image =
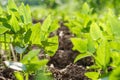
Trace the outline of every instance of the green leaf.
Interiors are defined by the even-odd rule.
[[[22,3],[20,7],[19,8],[19,12],[22,18],[23,18],[23,22],[26,24],[32,23],[31,11],[29,6],[28,5],[26,6]]]
[[[33,60],[29,63],[25,65],[27,66],[27,71],[29,71],[30,72],[39,70],[42,66],[45,66],[48,62],[48,60],[46,59],[42,59],[44,60],[36,60],[38,61]]]
[[[30,29],[28,30],[27,31],[24,36],[24,42],[27,43],[30,41],[31,33],[32,35],[32,30]]]
[[[59,27],[57,23],[56,22],[55,20],[52,24],[52,22],[51,15],[49,15],[45,20],[42,25],[41,27],[40,38],[41,41],[45,41],[48,37],[50,32],[52,32],[58,28]]]
[[[51,15],[49,15],[45,20],[42,25],[41,28],[42,31],[47,32],[49,31],[51,23],[52,23]]]
[[[49,32],[41,31],[40,32],[40,41],[46,41],[48,37],[49,34],[47,33]]]
[[[7,22],[7,19],[5,18],[0,17],[0,22]]]
[[[3,10],[1,6],[0,7],[0,16],[3,12]]]
[[[70,28],[71,32],[77,36],[77,37],[80,36],[81,30],[81,26],[74,26]]]
[[[120,46],[119,48],[120,44],[120,41],[111,41],[110,44],[111,49],[113,50],[120,51]]]
[[[51,23],[50,27],[48,31],[49,33],[54,31],[58,29],[59,28],[58,21],[59,20],[54,20],[52,24]]]
[[[94,42],[91,37],[90,35],[88,38],[88,51],[92,53],[96,52],[95,51],[95,47]]]
[[[86,52],[87,51],[87,47],[88,41],[87,39],[75,38],[71,38],[71,40],[73,44],[74,48],[73,46],[73,50],[77,50],[82,53]]]
[[[41,36],[40,32],[40,28],[41,24],[39,23],[35,24],[31,27],[32,34],[31,32],[30,40],[32,43],[33,44],[41,44],[40,41],[41,41],[40,38],[41,37],[40,34]],[[29,33],[28,32],[28,34],[29,34]]]
[[[10,20],[10,23],[12,31],[14,31],[16,34],[20,29],[19,22],[18,21],[13,12]]]
[[[71,32],[77,36],[77,37],[80,36],[81,31],[82,27],[82,26],[79,21],[75,20],[77,19],[73,20],[69,19],[69,23],[65,23],[65,25],[69,28]]]
[[[98,72],[86,72],[85,75],[86,76],[92,80],[98,80],[99,74]]]
[[[34,80],[54,80],[52,76],[50,74],[52,73],[48,72],[45,72],[44,69],[39,69],[41,70],[36,71],[36,75]],[[50,75],[45,75],[48,74]]]
[[[117,67],[117,68],[113,70],[109,78],[109,80],[120,80],[120,67]]]
[[[88,40],[87,47],[87,51],[91,53],[94,53],[96,51],[95,44],[96,40],[95,42],[90,35],[90,33],[87,33],[80,35]]]
[[[0,34],[3,34],[9,30],[9,29],[1,25],[0,26]]]
[[[39,54],[40,50],[39,49],[37,50],[32,50],[28,52],[29,53],[25,55],[21,61],[21,62],[26,63],[30,62],[32,58],[33,58]]]
[[[7,6],[9,10],[16,11],[17,9],[17,7],[14,1],[15,0],[8,0],[8,6]]]
[[[118,67],[120,64],[120,53],[115,51],[113,52],[112,50],[111,59],[112,57],[112,62],[111,66],[114,67]]]
[[[11,25],[7,22],[3,22],[3,24],[2,25],[10,30],[11,30]]]
[[[86,53],[82,53],[77,56],[74,61],[74,63],[81,59],[92,55],[88,52]]]
[[[88,4],[86,3],[84,3],[82,7],[82,13],[87,14],[90,12],[90,9]]]
[[[23,48],[18,46],[15,46],[15,51],[20,54],[24,52],[26,50],[27,46]]]
[[[96,40],[102,37],[102,33],[98,25],[94,22],[93,22],[90,27],[90,34],[93,40]]]
[[[48,55],[51,56],[53,56],[57,50],[58,48],[58,38],[59,37],[55,36],[51,38],[48,38],[48,42],[43,46],[45,46],[45,50],[46,50]]]
[[[16,71],[18,72],[14,72],[14,74],[17,80],[24,80],[24,75],[20,72]]]
[[[114,16],[112,15],[114,14],[109,14],[108,22],[109,22],[112,32],[115,36],[120,37],[120,25],[119,20],[116,20],[118,19]]]
[[[110,50],[109,43],[105,40],[103,40],[100,45],[99,45],[96,53],[96,57],[95,57],[97,65],[104,69],[106,69],[109,64],[110,58],[111,53],[110,55]]]
[[[84,20],[84,24],[83,22],[84,28],[87,28],[87,24],[89,23],[91,18],[89,17],[91,16],[85,15],[84,17],[82,16]]]

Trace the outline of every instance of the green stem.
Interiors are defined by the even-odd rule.
[[[11,51],[14,61],[17,61],[17,58],[14,51],[13,46],[11,43],[10,46]]]
[[[20,55],[20,62],[22,59],[22,52]]]
[[[6,50],[4,52],[8,51],[7,50],[7,45],[6,41],[7,43],[6,38],[6,33],[4,33],[3,37],[4,35],[4,44],[3,42],[4,46],[4,50]],[[10,60],[8,59],[10,59],[10,55],[5,53],[6,57],[6,59]]]
[[[2,46],[1,42],[0,43],[0,55],[1,59],[0,60],[0,64],[2,61],[2,59],[1,48],[2,50],[1,46]],[[0,41],[1,41],[1,36],[0,37]]]
[[[7,43],[6,38],[6,34],[4,32],[4,38],[5,44],[4,42],[5,48],[5,52],[7,49],[6,41]]]
[[[25,80],[29,80],[29,73],[26,73],[25,79],[26,78]]]

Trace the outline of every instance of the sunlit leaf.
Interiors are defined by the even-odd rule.
[[[98,80],[99,74],[98,72],[86,72],[85,75],[89,78],[93,80]]]
[[[78,50],[78,51],[83,53],[87,51],[87,46],[88,40],[87,39],[75,38],[71,38],[71,40],[73,44],[74,45],[73,50]]]
[[[42,31],[40,31],[40,41],[46,41],[46,40],[48,37],[48,32]]]
[[[24,36],[24,42],[26,43],[30,41],[31,33],[32,35],[32,30],[30,29],[28,30],[27,30]]]
[[[56,35],[55,37],[49,38],[48,39],[48,44],[47,42],[45,46],[45,50],[46,50],[48,55],[51,56],[53,56],[57,50],[58,48],[58,37]]]
[[[109,14],[109,16],[108,20],[112,31],[115,36],[120,37],[120,24],[118,19],[117,21],[117,19],[113,14]]]
[[[90,34],[93,40],[96,40],[102,37],[102,33],[98,25],[94,22],[93,22],[90,27]]]
[[[45,75],[49,73],[47,72],[45,72],[44,69],[41,69],[36,72],[35,80],[53,80],[53,77],[50,75]]]
[[[94,46],[95,43],[93,39],[91,37],[89,33],[87,37],[88,39],[88,45],[87,43],[88,50],[90,53],[94,53],[96,49],[95,48],[95,44]]]
[[[113,70],[109,78],[109,80],[120,80],[120,67],[118,67],[114,70]]]
[[[59,20],[54,20],[52,24],[51,24],[49,29],[48,32],[52,32],[58,29],[59,28],[58,21]]]
[[[118,67],[120,64],[120,53],[115,51],[114,52],[112,51],[111,57],[113,61],[112,62],[111,66],[114,67]]]
[[[38,24],[34,24],[34,26],[32,26],[30,33],[32,31],[30,38],[30,40],[32,43],[33,44],[40,44],[40,40],[41,42],[40,38],[41,36],[39,35],[41,35],[40,31],[40,27],[41,27],[40,23],[36,23]],[[28,34],[30,34],[29,32]]]
[[[112,50],[120,51],[120,41],[111,41],[110,44]]]
[[[10,20],[10,24],[13,31],[17,33],[20,29],[19,23],[17,19],[13,13],[12,12],[12,16]]]
[[[14,74],[17,80],[24,80],[24,75],[20,72],[16,71],[18,72],[14,72]]]
[[[0,7],[0,16],[3,12],[3,10],[1,6]]]
[[[1,25],[0,26],[0,34],[4,34],[5,32],[9,30],[9,29]]]
[[[27,4],[26,6],[22,3],[20,7],[19,8],[19,12],[24,23],[27,24],[32,23],[31,11],[29,6]]]
[[[33,58],[39,54],[40,50],[38,49],[36,50],[32,50],[28,52],[29,53],[25,55],[21,61],[24,63],[30,62],[32,58]]]
[[[38,70],[43,66],[45,66],[48,62],[48,60],[46,59],[42,59],[44,60],[34,61],[29,62],[31,63],[26,64],[28,72],[29,71],[34,71]]]
[[[76,62],[81,59],[86,57],[91,56],[91,54],[87,52],[88,53],[82,53],[77,56],[74,61],[75,62]]]
[[[51,16],[50,14],[45,20],[42,25],[41,28],[42,31],[47,32],[48,32],[49,28],[50,30],[51,21],[52,23]]]
[[[84,3],[82,7],[82,13],[87,14],[89,13],[90,9],[88,4],[86,3]]]
[[[105,40],[103,40],[99,46],[96,53],[97,53],[97,54],[96,58],[95,56],[96,62],[99,66],[102,66],[100,67],[105,69],[109,64],[110,60],[110,50],[109,43]]]
[[[71,32],[77,36],[79,36],[81,31],[82,27],[79,21],[73,20],[71,21],[70,19],[70,23],[66,23],[65,25],[69,28]]]
[[[14,11],[18,10],[17,9],[17,7],[14,1],[15,0],[8,0],[8,9]]]

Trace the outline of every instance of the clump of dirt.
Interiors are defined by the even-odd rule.
[[[77,65],[81,65],[85,67],[88,66],[90,66],[94,64],[94,60],[92,56],[87,56],[89,57],[86,57],[77,61],[76,63]]]
[[[72,63],[68,65],[64,68],[62,69],[57,69],[52,66],[51,68],[50,66],[50,69],[52,73],[54,76],[55,80],[91,80],[89,79],[85,76],[84,75],[85,71],[86,73],[86,69],[84,67],[76,65],[77,64],[72,64]]]
[[[55,67],[60,69],[64,68],[71,63],[73,63],[75,56],[76,58],[77,52],[74,52],[70,50],[58,50],[56,53],[51,59],[48,64],[48,65],[53,64]]]
[[[13,70],[9,68],[4,68],[6,69],[1,68],[0,71],[0,80],[15,80],[15,78],[13,74],[14,71]]]

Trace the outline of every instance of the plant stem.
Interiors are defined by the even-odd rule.
[[[14,61],[17,61],[17,56],[16,58],[15,54],[12,44],[10,44],[10,47],[13,58]]]
[[[4,32],[4,38],[5,44],[4,42],[5,48],[5,52],[7,49],[6,41],[7,43],[6,38],[6,34]]]
[[[25,80],[29,80],[29,73],[26,73],[25,79],[26,78]]]
[[[22,52],[20,55],[20,62],[22,59]]]
[[[4,54],[5,54],[7,59],[9,59],[9,54],[6,54],[7,50],[7,46],[6,41],[7,43],[6,38],[6,34],[4,32],[4,44],[3,42],[4,46]]]

